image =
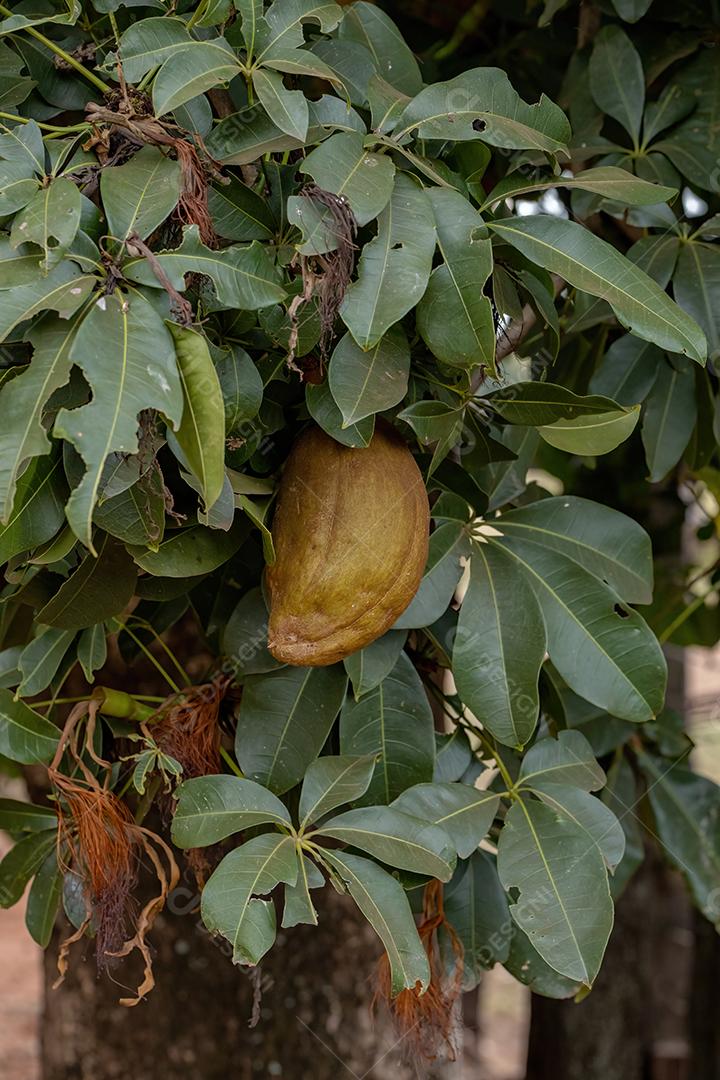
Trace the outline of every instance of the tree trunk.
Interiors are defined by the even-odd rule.
[[[157,985],[144,1002],[131,1010],[116,1004],[127,986],[135,987],[138,970],[130,959],[113,971],[114,982],[104,974],[98,978],[91,941],[74,946],[70,971],[63,986],[52,992],[59,931],[45,958],[46,1000],[42,1036],[43,1080],[189,1080],[251,1080],[256,1077],[311,1077],[315,1080],[353,1075],[404,1080],[416,1074],[401,1061],[401,1050],[383,1014],[374,1022],[370,1014],[371,980],[380,945],[348,898],[338,896],[330,886],[314,894],[321,924],[279,931],[277,944],[262,964],[256,980],[230,962],[227,942],[211,937],[200,923],[194,887],[181,885],[152,931]],[[259,995],[259,1021],[252,1030],[248,1024]]]
[[[717,991],[717,979],[720,968],[720,936],[710,922],[698,912],[694,912],[694,955],[689,1013],[689,1024],[691,1051],[691,1067],[690,1074],[694,1080],[720,1080],[720,1026],[718,1022]]]

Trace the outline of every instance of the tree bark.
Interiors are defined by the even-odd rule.
[[[194,885],[185,883],[173,895],[168,909],[158,920],[150,936],[156,949],[154,968],[157,986],[143,1003],[129,1010],[116,1004],[125,986],[135,987],[138,970],[131,958],[112,972],[114,980],[97,974],[92,941],[76,945],[64,986],[53,992],[59,931],[45,957],[46,999],[42,1035],[43,1080],[189,1080],[253,1080],[257,1077],[311,1077],[315,1080],[367,1075],[379,1080],[404,1080],[416,1074],[402,1060],[402,1050],[384,1015],[371,1018],[372,976],[380,948],[377,938],[356,912],[351,901],[329,887],[314,894],[321,924],[279,931],[277,943],[259,969],[260,996],[258,1025],[250,1029],[256,980],[230,962],[228,943],[211,937],[201,924]]]
[[[694,914],[694,954],[689,1012],[689,1026],[691,1050],[691,1065],[690,1074],[694,1080],[720,1080],[720,1026],[718,1022],[717,993],[717,978],[720,967],[720,936],[710,922],[696,910]]]

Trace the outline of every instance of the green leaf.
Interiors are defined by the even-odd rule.
[[[645,110],[643,121],[643,144],[646,146],[655,139],[660,132],[674,126],[678,121],[684,119],[695,107],[696,101],[677,83],[673,81],[667,83],[656,101],[648,104]]]
[[[344,429],[342,415],[332,396],[327,380],[319,385],[306,384],[306,403],[310,415],[327,434],[344,445],[357,448],[368,446],[373,435],[375,419],[373,415],[350,427]]]
[[[432,780],[435,753],[432,711],[421,682],[410,659],[402,652],[396,666],[387,678],[358,702],[347,699],[340,716],[340,746],[342,754],[357,755],[373,754],[380,756],[370,786],[362,800],[364,804],[390,802],[409,786]]]
[[[505,535],[532,540],[577,562],[596,577],[603,579],[626,600],[633,603],[651,603],[653,590],[652,548],[648,535],[636,521],[609,507],[575,496],[561,496],[542,500],[503,514],[496,525]]]
[[[708,138],[708,132],[713,132],[720,89],[720,72],[711,51],[702,49],[691,62],[681,66],[674,74],[670,85],[678,86],[693,102],[694,107],[689,116],[678,125],[662,140],[653,144],[653,149],[668,157],[674,166],[687,177],[694,186],[715,192],[720,191],[720,180],[717,169],[717,143],[714,137]]]
[[[71,630],[86,628],[120,613],[127,607],[133,595],[138,573],[132,559],[123,546],[106,534],[102,534],[97,545],[97,557],[88,553],[77,568],[60,587],[53,597],[37,614],[38,621],[45,625]]]
[[[267,647],[267,626],[268,614],[261,588],[257,587],[248,591],[237,604],[227,621],[222,638],[222,647],[228,663],[238,678],[250,674],[259,674],[271,671],[281,665],[270,653]]]
[[[620,17],[626,21],[631,22],[636,22],[647,12],[653,0],[612,0],[614,8]]]
[[[92,551],[92,515],[97,500],[103,467],[110,452],[136,453],[138,449],[138,414],[142,409],[157,408],[177,427],[182,413],[182,390],[175,362],[174,348],[169,332],[146,299],[135,292],[126,300],[118,292],[97,299],[82,323],[70,347],[70,359],[81,368],[93,390],[93,399],[76,410],[61,409],[55,422],[54,434],[71,442],[85,461],[86,471],[80,483],[73,491],[66,508],[67,519],[75,534]]]
[[[156,550],[147,550],[141,547],[129,546],[129,550],[138,566],[157,577],[180,578],[194,577],[210,572],[229,560],[235,553],[248,533],[243,523],[239,523],[227,532],[208,528],[201,525],[194,525],[168,533]]]
[[[640,417],[640,405],[625,409],[618,407],[602,413],[579,416],[565,420],[559,420],[551,425],[538,427],[539,434],[548,444],[558,449],[580,456],[594,456],[609,453],[628,438],[634,429]]]
[[[566,999],[575,996],[582,986],[580,980],[571,980],[560,974],[547,964],[530,942],[519,926],[511,924],[510,933],[510,953],[504,965],[508,972],[520,983],[527,986],[535,993],[555,999]]]
[[[216,369],[224,404],[225,422],[225,432],[229,433],[238,429],[240,425],[256,416],[261,406],[263,395],[263,381],[258,369],[246,351],[237,345],[232,345],[229,350],[216,364]]]
[[[0,689],[0,753],[11,760],[24,764],[47,763],[53,758],[59,739],[59,731],[53,724],[20,700],[15,700],[12,692],[6,689]]]
[[[663,852],[686,879],[698,909],[720,930],[720,917],[718,907],[718,883],[720,879],[720,788],[711,780],[695,773],[685,764],[677,761],[670,765],[655,756],[642,752],[637,756],[648,783],[647,795],[654,815],[657,833]]]
[[[642,438],[651,482],[661,481],[680,459],[692,435],[697,415],[697,405],[693,370],[688,366],[661,361],[653,387],[646,401],[642,427]]]
[[[651,719],[662,709],[666,679],[666,663],[657,641],[645,622],[636,611],[618,603],[616,592],[580,566],[547,547],[506,535],[501,542],[529,577],[538,598],[547,630],[549,655],[567,683],[580,696],[620,718],[635,722]]]
[[[421,991],[428,987],[430,980],[428,959],[419,937],[405,891],[396,879],[372,861],[344,852],[323,850],[323,859],[331,865],[345,884],[354,901],[380,937],[388,954],[391,972],[391,991],[393,996],[405,988],[414,989],[419,982]]]
[[[36,550],[28,560],[32,565],[43,566],[50,566],[67,558],[73,550],[77,541],[68,526],[64,526],[56,535]]]
[[[720,251],[708,244],[693,242],[685,242],[681,247],[676,269],[673,279],[673,293],[678,304],[695,319],[705,332],[710,353],[717,356],[720,349],[720,323],[717,314],[720,303]]]
[[[11,833],[32,833],[55,828],[57,824],[57,814],[49,807],[43,806],[8,798],[0,798],[0,828]]]
[[[444,890],[444,911],[446,918],[459,938],[463,948],[463,990],[470,990],[482,979],[483,973],[498,963],[503,963],[507,960],[510,948],[511,926],[507,896],[499,881],[494,858],[487,851],[480,850],[473,853],[468,861],[459,863],[454,877]],[[443,936],[443,951],[449,961],[448,968],[454,963],[454,953],[447,937]]]
[[[13,39],[13,45],[20,54],[19,59],[4,42],[0,47],[0,99],[3,108],[26,101],[32,89],[36,88],[38,96],[44,100],[41,106],[37,96],[27,106],[31,111],[46,108],[46,103],[57,106],[59,110],[69,110],[82,109],[93,92],[67,69],[62,72],[53,62],[55,54],[43,41],[22,35]],[[71,152],[68,146],[69,140],[58,139],[55,144],[49,143],[46,148],[51,159]],[[32,78],[27,79],[20,76],[20,71],[24,68]],[[15,74],[15,85],[13,86],[11,71]],[[37,112],[45,118],[46,112]]]
[[[165,220],[177,204],[180,194],[182,182],[180,164],[172,160],[155,147],[145,146],[138,151],[126,164],[103,169],[101,174],[100,188],[110,236],[119,241],[125,241],[130,235],[136,234],[143,240]]]
[[[469,586],[462,605],[453,649],[452,668],[459,695],[474,716],[502,743],[519,748],[526,744],[535,729],[539,708],[538,679],[546,648],[546,635],[542,613],[530,582],[518,572],[512,560],[494,546],[478,543],[473,550]]]
[[[427,564],[418,591],[408,607],[394,624],[394,629],[413,629],[428,626],[437,621],[449,606],[462,573],[461,559],[469,556],[471,547],[467,531],[461,522],[446,522],[435,529],[430,538]]]
[[[237,0],[235,7],[237,12],[240,16],[242,37],[246,47],[248,61],[253,60],[255,41],[259,28],[263,23],[264,0]]]
[[[349,427],[368,416],[388,409],[399,403],[406,394],[410,367],[410,351],[406,337],[401,327],[393,327],[385,336],[380,338],[373,347],[365,351],[356,344],[349,332],[344,335],[334,349],[329,366],[329,384],[332,395],[342,414],[344,427]]]
[[[391,131],[409,100],[409,96],[398,90],[375,72],[369,80],[367,93],[371,116],[371,129],[379,134],[386,134]],[[375,65],[377,69],[379,61],[376,60]]]
[[[607,165],[580,171],[571,176],[555,175],[545,179],[524,178],[516,173],[512,173],[498,182],[483,202],[483,209],[493,206],[507,198],[515,198],[524,193],[562,188],[590,191],[625,206],[644,206],[670,201],[677,193],[677,189],[653,183],[635,176],[625,169]]]
[[[220,496],[225,479],[224,458],[225,447],[224,430],[224,403],[219,381],[204,334],[168,321],[167,325],[175,345],[175,352],[183,395],[183,408],[181,421],[175,436],[190,468],[199,481],[201,494],[206,511],[212,507]]]
[[[93,276],[79,275],[77,266],[66,261],[61,263],[44,276],[40,276],[30,284],[0,292],[0,341],[4,340],[22,323],[47,310],[57,311],[61,318],[68,319],[85,301],[97,281]]]
[[[107,658],[107,638],[104,624],[98,623],[83,630],[78,639],[77,650],[77,657],[87,681],[92,684],[94,672],[104,666]]]
[[[597,847],[588,843],[586,832],[568,818],[535,801],[522,801],[514,804],[508,812],[498,843],[498,871],[504,889],[518,889],[518,899],[509,907],[512,917],[544,960],[559,973],[591,986],[598,972],[613,923],[613,911],[603,859]]]
[[[71,364],[69,351],[77,326],[50,316],[35,324],[29,334],[33,347],[33,357],[27,368],[5,386],[0,394],[0,405],[4,419],[0,436],[0,519],[7,521],[11,510],[18,478],[27,459],[48,453],[51,449],[42,420],[43,410],[52,393],[67,382],[70,374]]]
[[[261,60],[273,55],[277,49],[297,48],[304,44],[304,24],[308,22],[319,25],[321,32],[326,33],[334,28],[342,17],[342,9],[336,4],[327,0],[275,0],[266,11],[264,20],[260,21],[256,37],[257,59]]]
[[[485,400],[501,415],[512,423],[534,426],[544,440],[554,447],[582,456],[593,456],[611,451],[631,434],[639,418],[639,405],[626,410],[610,399],[596,396],[579,396],[564,387],[545,382],[515,383],[488,395]]]
[[[219,84],[228,82],[241,72],[241,67],[230,46],[221,37],[211,41],[191,42],[167,59],[154,79],[152,93],[155,116],[160,117]]]
[[[455,856],[446,833],[442,829],[389,806],[369,806],[349,810],[321,824],[318,835],[327,836],[364,851],[386,864],[446,881],[450,879],[455,863]]]
[[[219,932],[232,944],[234,964],[256,965],[274,942],[276,922],[275,909],[273,902],[256,898],[268,893],[281,882],[296,884],[298,870],[295,843],[291,837],[276,832],[255,837],[226,855],[203,888],[201,911],[204,924],[211,933]]]
[[[302,234],[299,242],[294,245],[300,254],[307,255],[322,254],[337,250],[339,245],[338,230],[334,215],[330,207],[325,205],[314,197],[312,193],[301,189],[301,193],[289,197],[287,201],[287,213],[288,221],[299,229]]]
[[[19,124],[12,128],[7,128],[4,124],[0,124],[0,129],[4,132],[0,137],[0,157],[11,164],[23,164],[28,171],[25,175],[31,175],[35,173],[39,176],[45,176],[45,146],[40,128],[35,120],[31,120],[26,124]]]
[[[459,858],[468,858],[486,836],[495,817],[499,806],[499,795],[478,789],[463,783],[433,783],[419,784],[405,790],[392,804],[392,808],[396,809],[439,827],[448,835]]]
[[[271,498],[252,500],[242,493],[234,494],[234,504],[247,515],[254,526],[260,530],[264,557],[267,565],[273,565],[276,557],[272,534],[267,521]]]
[[[434,783],[446,783],[460,780],[470,766],[473,759],[472,750],[467,736],[462,728],[456,727],[452,733],[436,733],[437,752],[433,779]]]
[[[19,661],[19,667],[22,674],[22,680],[17,692],[20,695],[30,697],[45,689],[51,682],[58,670],[75,636],[75,631],[49,627],[39,627],[39,631],[34,639],[24,648]]]
[[[5,110],[26,100],[36,83],[34,79],[21,75],[24,65],[23,58],[19,57],[3,42],[0,48],[0,107]]]
[[[35,877],[28,896],[25,918],[26,926],[33,940],[42,948],[46,948],[50,942],[62,894],[63,879],[58,864],[56,852],[51,851],[44,860]]]
[[[510,501],[516,500],[527,488],[527,472],[537,452],[541,438],[533,427],[506,427],[497,434],[503,445],[508,448],[508,454],[501,458],[495,455],[475,473],[475,482],[480,489],[488,493],[487,509],[492,512]]]
[[[423,81],[415,56],[405,41],[397,26],[381,8],[364,0],[359,0],[346,9],[338,33],[339,39],[357,42],[366,47],[373,57],[378,71],[385,80],[404,94],[411,95],[417,94],[422,88]]]
[[[262,783],[272,791],[281,794],[299,782],[309,765],[319,754],[328,736],[346,693],[347,677],[341,665],[315,668],[288,667],[268,674],[249,676],[245,680],[237,727],[236,756],[242,770],[246,775]]]
[[[311,176],[321,188],[347,200],[357,222],[361,227],[376,218],[386,207],[392,195],[395,169],[390,156],[371,152],[365,150],[363,135],[352,132],[343,132],[331,136],[306,156],[300,167],[302,172]]]
[[[459,192],[446,188],[429,189],[428,195],[433,211],[439,248],[444,262],[433,270],[428,286],[417,307],[418,331],[433,354],[445,364],[470,370],[482,363],[495,377],[495,330],[490,299],[483,294],[483,288],[492,271],[493,262],[491,242],[487,236],[481,216]]]
[[[617,818],[624,833],[624,853],[620,863],[616,868],[610,886],[614,901],[618,899],[630,879],[642,863],[645,857],[644,828],[634,811],[638,798],[638,782],[632,767],[626,756],[621,756],[614,761],[608,772],[607,783],[601,797]]]
[[[408,636],[403,631],[391,630],[362,649],[345,658],[343,663],[352,684],[354,697],[357,702],[365,694],[376,688],[389,674],[395,666]]]
[[[263,246],[255,240],[248,246],[234,246],[215,251],[202,244],[197,224],[184,227],[182,244],[177,249],[160,251],[155,254],[155,261],[167,275],[175,289],[181,292],[185,289],[184,275],[192,272],[208,275],[214,284],[219,304],[229,309],[254,310],[282,300],[285,295],[280,276]],[[126,262],[123,272],[129,279],[151,287],[163,288],[145,257]]]
[[[610,399],[576,394],[563,386],[547,382],[525,382],[521,381],[501,388],[487,395],[484,399],[498,414],[511,423],[540,427],[554,424],[557,420],[593,417],[604,413],[617,404]]]
[[[614,341],[599,364],[590,381],[589,386],[590,393],[606,396],[625,406],[644,402],[655,381],[659,365],[663,363],[662,352],[654,345],[629,335],[624,335]]]
[[[379,216],[377,236],[363,247],[359,263],[357,280],[348,288],[340,310],[341,317],[360,347],[367,350],[375,345],[391,326],[411,310],[422,296],[429,280],[435,243],[435,230],[431,206],[425,192],[406,174],[399,173],[396,177],[392,196],[388,205]]]
[[[352,105],[363,107],[367,106],[370,82],[377,72],[376,65],[371,52],[358,42],[340,39],[335,37],[330,40],[318,40],[312,46],[312,52],[322,60],[342,82],[344,91]]]
[[[589,64],[589,84],[593,98],[602,111],[616,119],[632,137],[634,144],[638,146],[645,100],[645,79],[641,59],[630,39],[618,26],[606,26],[597,34]]]
[[[343,756],[324,756],[313,762],[306,771],[301,790],[299,808],[300,828],[305,828],[339,806],[353,802],[364,795],[371,781],[375,763],[375,758],[372,754],[359,757]]]
[[[22,645],[15,645],[0,650],[0,687],[7,688],[12,688],[17,685],[20,679],[20,673],[17,665],[22,649]]]
[[[580,732],[572,730],[561,730],[556,738],[546,737],[537,741],[526,754],[521,764],[518,782],[519,786],[527,786],[536,791],[544,791],[548,785],[563,785],[575,787],[588,792],[597,790],[604,786],[606,778],[602,769],[596,762],[591,746]]]
[[[29,835],[20,840],[5,856],[0,863],[0,908],[9,908],[20,900],[27,884],[40,868],[56,843],[57,831],[53,830]]]
[[[259,105],[250,105],[222,120],[215,126],[205,142],[207,151],[214,159],[226,164],[240,165],[253,162],[266,153],[300,148],[300,142],[282,132]]]
[[[282,928],[289,928],[301,924],[317,925],[317,914],[310,896],[310,890],[322,887],[326,884],[323,875],[314,863],[298,851],[298,876],[295,885],[286,885],[284,892],[284,906],[282,924]]]
[[[589,841],[597,846],[609,870],[613,872],[622,859],[625,851],[625,836],[622,826],[612,811],[598,798],[577,788],[560,784],[547,784],[538,793],[540,800],[557,812],[564,815],[586,833]]]
[[[76,234],[80,224],[81,204],[81,195],[77,186],[67,177],[54,178],[46,187],[40,189],[33,198],[13,220],[9,241],[15,248],[26,242],[34,243],[43,249],[45,257],[41,264],[43,270],[48,271],[61,260]]]
[[[661,236],[656,233],[648,236],[642,237],[627,251],[627,257],[641,269],[656,281],[661,288],[666,288],[672,278],[679,252],[679,244],[678,237],[674,235]]]
[[[32,460],[18,481],[14,502],[6,524],[0,527],[0,563],[4,563],[19,553],[31,550],[51,539],[62,525],[64,519],[63,504],[67,491],[63,474],[61,458],[41,457]]]
[[[275,224],[268,202],[237,178],[231,178],[229,183],[211,185],[208,189],[208,206],[213,222],[214,227],[219,236],[232,241],[247,242],[254,240],[270,240],[275,230]]]
[[[577,223],[550,216],[540,214],[522,218],[510,218],[489,223],[489,227],[524,255],[584,291],[607,301],[622,324],[638,336],[671,351],[683,353],[699,363],[704,363],[707,349],[704,335],[696,323],[679,308],[648,276],[638,269],[614,248]]]
[[[498,68],[488,67],[469,70],[449,81],[436,83],[420,91],[402,113],[394,130],[393,138],[397,141],[405,134],[414,131],[417,138],[462,141],[480,139],[484,142],[507,149],[531,149],[554,153],[565,151],[571,133],[568,121],[561,109],[543,94],[537,104],[529,105],[522,100],[512,86],[505,72]]]
[[[258,825],[269,823],[291,826],[291,819],[284,805],[266,788],[250,780],[224,774],[193,778],[182,783],[177,791],[178,800],[173,819],[172,830],[173,843],[182,848],[202,847],[217,843],[233,834]]]
[[[281,74],[260,68],[253,72],[253,84],[259,100],[276,126],[282,131],[300,141],[304,141],[307,135],[309,120],[309,112],[307,99],[302,91],[286,89]]]
[[[121,59],[124,76],[128,83],[137,84],[147,72],[164,63],[168,58],[189,45],[192,40],[188,33],[186,24],[182,19],[165,15],[161,17],[146,18],[135,21],[123,32],[118,52]],[[112,53],[107,58],[107,70],[113,74]]]
[[[93,512],[93,522],[111,535],[130,545],[145,545],[156,549],[162,538],[165,520],[165,493],[162,474],[159,468],[152,468],[127,489],[109,498],[102,498]]]
[[[24,161],[0,161],[0,212],[3,216],[12,214],[23,209],[33,198],[38,190],[38,181],[32,174],[30,166]]]
[[[0,22],[0,34],[12,34],[18,30],[46,23],[73,24],[79,19],[81,12],[81,7],[77,0],[64,0],[59,11],[46,11],[38,15],[12,14]]]
[[[337,91],[346,97],[345,89],[342,81],[329,65],[318,56],[306,49],[284,49],[279,47],[274,49],[272,55],[265,58],[263,62],[265,70],[269,69],[296,76],[308,76],[312,78],[324,80],[333,84]],[[319,121],[319,114],[314,110],[312,115],[315,122]],[[309,109],[312,109],[312,103],[308,100]],[[363,133],[366,128],[362,125]],[[334,100],[328,97],[327,100]]]

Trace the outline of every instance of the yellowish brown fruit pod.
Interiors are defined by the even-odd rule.
[[[315,426],[306,430],[291,449],[282,478],[272,531],[277,561],[266,570],[270,598],[269,649],[278,660],[295,665],[320,666],[332,664],[369,644],[389,629],[414,597],[422,577],[428,553],[429,505],[422,477],[408,446],[389,424],[379,419],[368,448],[359,449],[344,447]]]

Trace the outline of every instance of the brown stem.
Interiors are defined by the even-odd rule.
[[[193,318],[192,308],[189,302],[175,289],[160,263],[152,251],[137,234],[133,233],[127,240],[128,250],[133,248],[146,258],[154,274],[169,296],[172,306],[179,318],[182,325],[188,327],[192,324]]]

